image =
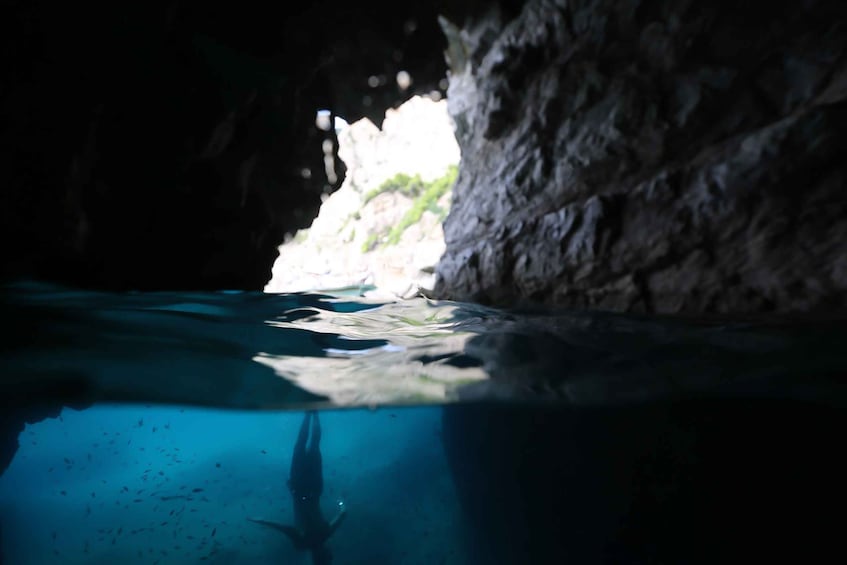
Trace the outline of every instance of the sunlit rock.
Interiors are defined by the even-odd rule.
[[[444,251],[442,216],[426,208],[417,220],[397,232],[396,241],[388,241],[391,230],[403,223],[405,217],[416,204],[417,199],[398,190],[386,190],[377,194],[381,185],[396,175],[419,176],[424,183],[443,177],[450,166],[458,163],[460,156],[445,101],[437,102],[424,97],[415,97],[398,108],[387,112],[381,129],[365,118],[339,131],[339,156],[345,163],[347,174],[344,184],[325,201],[310,228],[302,231],[280,248],[280,255],[273,268],[273,277],[264,290],[271,292],[287,292],[354,287],[373,288],[370,293],[385,296],[413,296],[420,288],[433,289],[435,266]],[[446,211],[449,207],[449,190],[431,206]]]

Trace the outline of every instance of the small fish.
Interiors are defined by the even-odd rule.
[[[203,492],[204,489],[202,488],[196,488],[192,489],[192,492],[196,493],[201,492]]]
[[[262,451],[261,449],[261,453],[263,454],[267,454],[267,451],[263,449]]]
[[[214,537],[216,533],[216,527],[214,528],[213,529],[211,533],[211,537]]]

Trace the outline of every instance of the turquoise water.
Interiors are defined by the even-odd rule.
[[[291,497],[286,486],[292,451],[302,414],[294,412],[247,412],[140,406],[98,406],[80,411],[64,409],[59,418],[28,425],[21,435],[21,446],[12,464],[0,480],[0,494],[5,554],[8,563],[309,563],[309,554],[296,551],[282,533],[248,521],[248,516],[293,524]],[[349,515],[328,543],[340,563],[462,563],[458,504],[440,443],[440,417],[435,409],[406,408],[400,409],[326,411],[321,414],[325,489],[322,504],[328,520],[336,513],[338,501],[345,503]]]
[[[0,316],[8,332],[0,347],[0,425],[5,471],[0,477],[1,563],[312,563],[312,554],[296,549],[284,533],[249,518],[292,524],[295,500],[287,485],[295,440],[305,410],[321,411],[324,491],[319,503],[327,522],[345,507],[345,519],[327,542],[336,563],[627,563],[724,561],[723,549],[741,544],[750,560],[761,560],[771,539],[793,540],[773,554],[788,555],[792,546],[824,550],[836,532],[847,496],[839,449],[847,402],[847,323],[833,318],[671,318],[530,308],[503,310],[472,304],[424,300],[382,302],[346,296],[233,292],[101,293],[25,281],[0,288]]]

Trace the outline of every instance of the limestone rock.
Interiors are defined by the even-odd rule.
[[[369,193],[397,174],[419,175],[423,181],[432,181],[444,175],[448,167],[459,162],[459,153],[445,101],[436,101],[423,97],[414,97],[398,108],[387,112],[381,129],[367,119],[357,121],[339,133],[339,154],[345,163],[347,175],[342,187],[326,199],[311,227],[298,233],[293,240],[281,246],[271,280],[265,288],[270,292],[293,292],[370,285],[377,285],[376,295],[390,297],[416,295],[419,289],[431,290],[434,285],[434,268],[445,249],[440,217],[428,210],[423,212],[421,219],[404,230],[397,244],[384,244],[381,238],[399,223],[415,202],[409,196],[396,192],[383,192],[369,199]],[[449,208],[449,192],[438,203],[444,209]]]

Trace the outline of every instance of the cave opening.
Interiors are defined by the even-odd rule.
[[[264,289],[267,293],[316,291],[384,298],[404,298],[430,294],[435,285],[435,267],[444,251],[443,223],[449,211],[453,185],[457,176],[460,154],[444,93],[448,85],[446,77],[429,93],[412,95],[406,102],[386,111],[379,126],[367,117],[350,122],[329,108],[319,108],[315,115],[315,128],[324,134],[320,149],[323,153],[323,170],[301,169],[304,179],[319,174],[325,181],[320,210],[310,226],[289,234],[280,246],[270,279]],[[369,87],[380,88],[393,79],[399,92],[409,91],[414,79],[408,71],[400,70],[393,78],[386,74],[370,75],[367,80]],[[339,180],[339,173],[345,176],[336,192],[331,189]]]

